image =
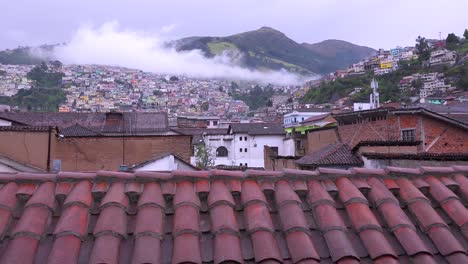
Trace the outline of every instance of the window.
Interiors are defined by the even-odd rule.
[[[243,166],[243,162],[242,164],[241,162],[239,166]]]
[[[248,167],[248,165],[249,164],[245,163],[245,167]]]
[[[218,121],[213,121],[213,125],[218,125]]]
[[[244,152],[247,152],[247,148],[244,148]]]
[[[216,150],[216,156],[219,157],[227,157],[228,155],[228,151],[226,147],[220,146],[222,147],[218,147]]]
[[[243,150],[242,148],[239,149],[241,153]]]
[[[273,157],[277,157],[278,155],[278,147],[271,147],[270,150],[271,150],[271,154]]]
[[[239,137],[239,141],[242,141],[242,137]]]
[[[405,141],[414,141],[416,140],[415,135],[415,129],[406,129],[401,131],[402,136],[402,140]]]
[[[245,135],[244,140],[247,141],[247,136],[246,137]]]

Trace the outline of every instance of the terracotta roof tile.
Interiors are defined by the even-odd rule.
[[[54,243],[47,260],[47,263],[55,264],[70,263],[77,263],[78,261],[79,253],[81,245],[81,241],[78,237],[71,235],[62,236],[57,238]]]
[[[294,170],[235,173],[218,170],[191,174],[182,171],[162,174],[101,172],[45,174],[35,175],[14,174],[0,175],[0,238],[1,242],[0,263],[30,263],[37,262],[64,263],[165,263],[200,262],[276,263],[466,263],[468,244],[467,203],[468,183],[463,167],[454,166],[449,169],[439,167],[419,169],[391,168],[382,173],[357,169],[348,170],[320,169],[306,174]]]

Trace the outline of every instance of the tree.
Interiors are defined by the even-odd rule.
[[[459,42],[459,38],[454,33],[450,33],[450,35],[449,33],[446,39],[446,43],[447,45],[454,44],[458,43]]]
[[[35,83],[34,87],[39,88],[56,88],[60,87],[62,82],[62,77],[65,75],[61,72],[55,71],[51,71],[45,62],[42,62],[40,65],[36,66],[27,73],[27,78],[34,81]]]
[[[201,104],[201,109],[204,111],[208,111],[209,107],[209,103],[206,101]]]
[[[416,46],[417,53],[419,56],[419,61],[421,62],[429,59],[430,55],[430,50],[429,45],[427,41],[424,37],[418,36],[418,37],[416,40]]]
[[[153,90],[153,95],[156,96],[161,96],[163,94],[160,90],[156,89],[157,90]]]
[[[270,99],[266,102],[266,106],[268,107],[272,107],[273,105],[273,103],[271,99]]]
[[[175,82],[179,81],[179,78],[176,76],[171,76],[170,79],[171,82]]]
[[[201,169],[207,169],[212,166],[214,165],[214,159],[213,155],[208,147],[203,144],[198,144],[195,149],[195,153],[196,167],[200,168]]]
[[[466,42],[467,39],[468,41],[468,29],[465,29],[463,36],[464,36]]]

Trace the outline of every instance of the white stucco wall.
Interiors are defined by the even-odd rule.
[[[136,169],[136,171],[163,171],[182,170],[194,170],[193,168],[175,158],[173,155],[168,155],[168,156],[145,165],[145,166]]]
[[[215,159],[214,161],[215,165],[220,165],[237,166],[241,165],[251,167],[264,167],[264,146],[278,147],[279,155],[288,155],[289,150],[285,148],[283,135],[269,135],[253,136],[246,134],[234,134],[232,135],[209,135],[205,136],[205,144],[212,152]],[[216,149],[221,146],[228,148],[228,157],[216,157]],[[248,140],[245,140],[246,136]]]
[[[6,120],[0,119],[0,126],[11,126],[11,122]]]

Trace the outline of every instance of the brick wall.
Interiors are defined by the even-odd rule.
[[[268,146],[264,146],[264,166],[265,170],[281,170],[285,168],[293,169],[297,169],[299,168],[295,163],[296,159],[288,157],[274,157],[270,147]]]
[[[339,142],[339,140],[337,134],[336,129],[328,129],[324,130],[310,131],[307,135],[307,143],[306,154],[316,151],[330,144],[333,144]]]
[[[92,171],[101,169],[110,170],[118,170],[120,165],[124,164],[130,166],[146,161],[160,154],[170,152],[180,156],[185,162],[190,162],[191,142],[191,136],[163,136],[141,137],[127,137],[123,142],[122,138],[116,137],[82,138],[73,138],[57,139],[52,133],[50,150],[51,160],[50,166],[52,167],[52,160],[57,159],[61,160],[63,171]],[[46,170],[47,166],[48,141],[49,133],[47,132],[1,131],[0,134],[0,154],[16,161],[27,164]]]
[[[118,170],[120,165],[124,164],[130,167],[131,166],[148,160],[159,154],[170,152],[180,156],[185,162],[190,162],[190,150],[191,136],[154,136],[152,137],[126,137],[124,141],[122,138],[116,137],[82,138],[70,138],[59,140],[55,140],[52,145],[52,159],[60,159],[62,162],[62,170],[67,171],[76,171],[97,170],[101,169],[110,170]]]
[[[47,166],[48,138],[50,133],[46,132],[38,132],[16,131],[2,131],[0,134],[0,155],[7,157],[16,161],[36,167],[41,169],[46,170]]]
[[[427,117],[423,117],[424,134],[425,138],[423,142],[425,151],[432,153],[468,153],[468,131],[453,125],[448,125],[448,124],[438,120],[429,118]]]
[[[338,125],[338,131],[343,143],[347,143],[352,148],[357,144],[362,141],[371,141],[394,140],[399,140],[398,118],[395,116],[390,116],[383,120],[370,121],[364,120],[359,123],[347,125]]]
[[[401,129],[415,129],[415,139],[423,142],[417,151],[421,152],[425,151],[433,153],[468,153],[468,131],[446,122],[427,116],[419,114],[407,115],[388,115],[386,119],[373,121],[363,120],[362,122],[348,125],[339,125],[338,132],[343,142],[349,144],[352,148],[361,141],[373,141],[396,140],[401,140]]]

